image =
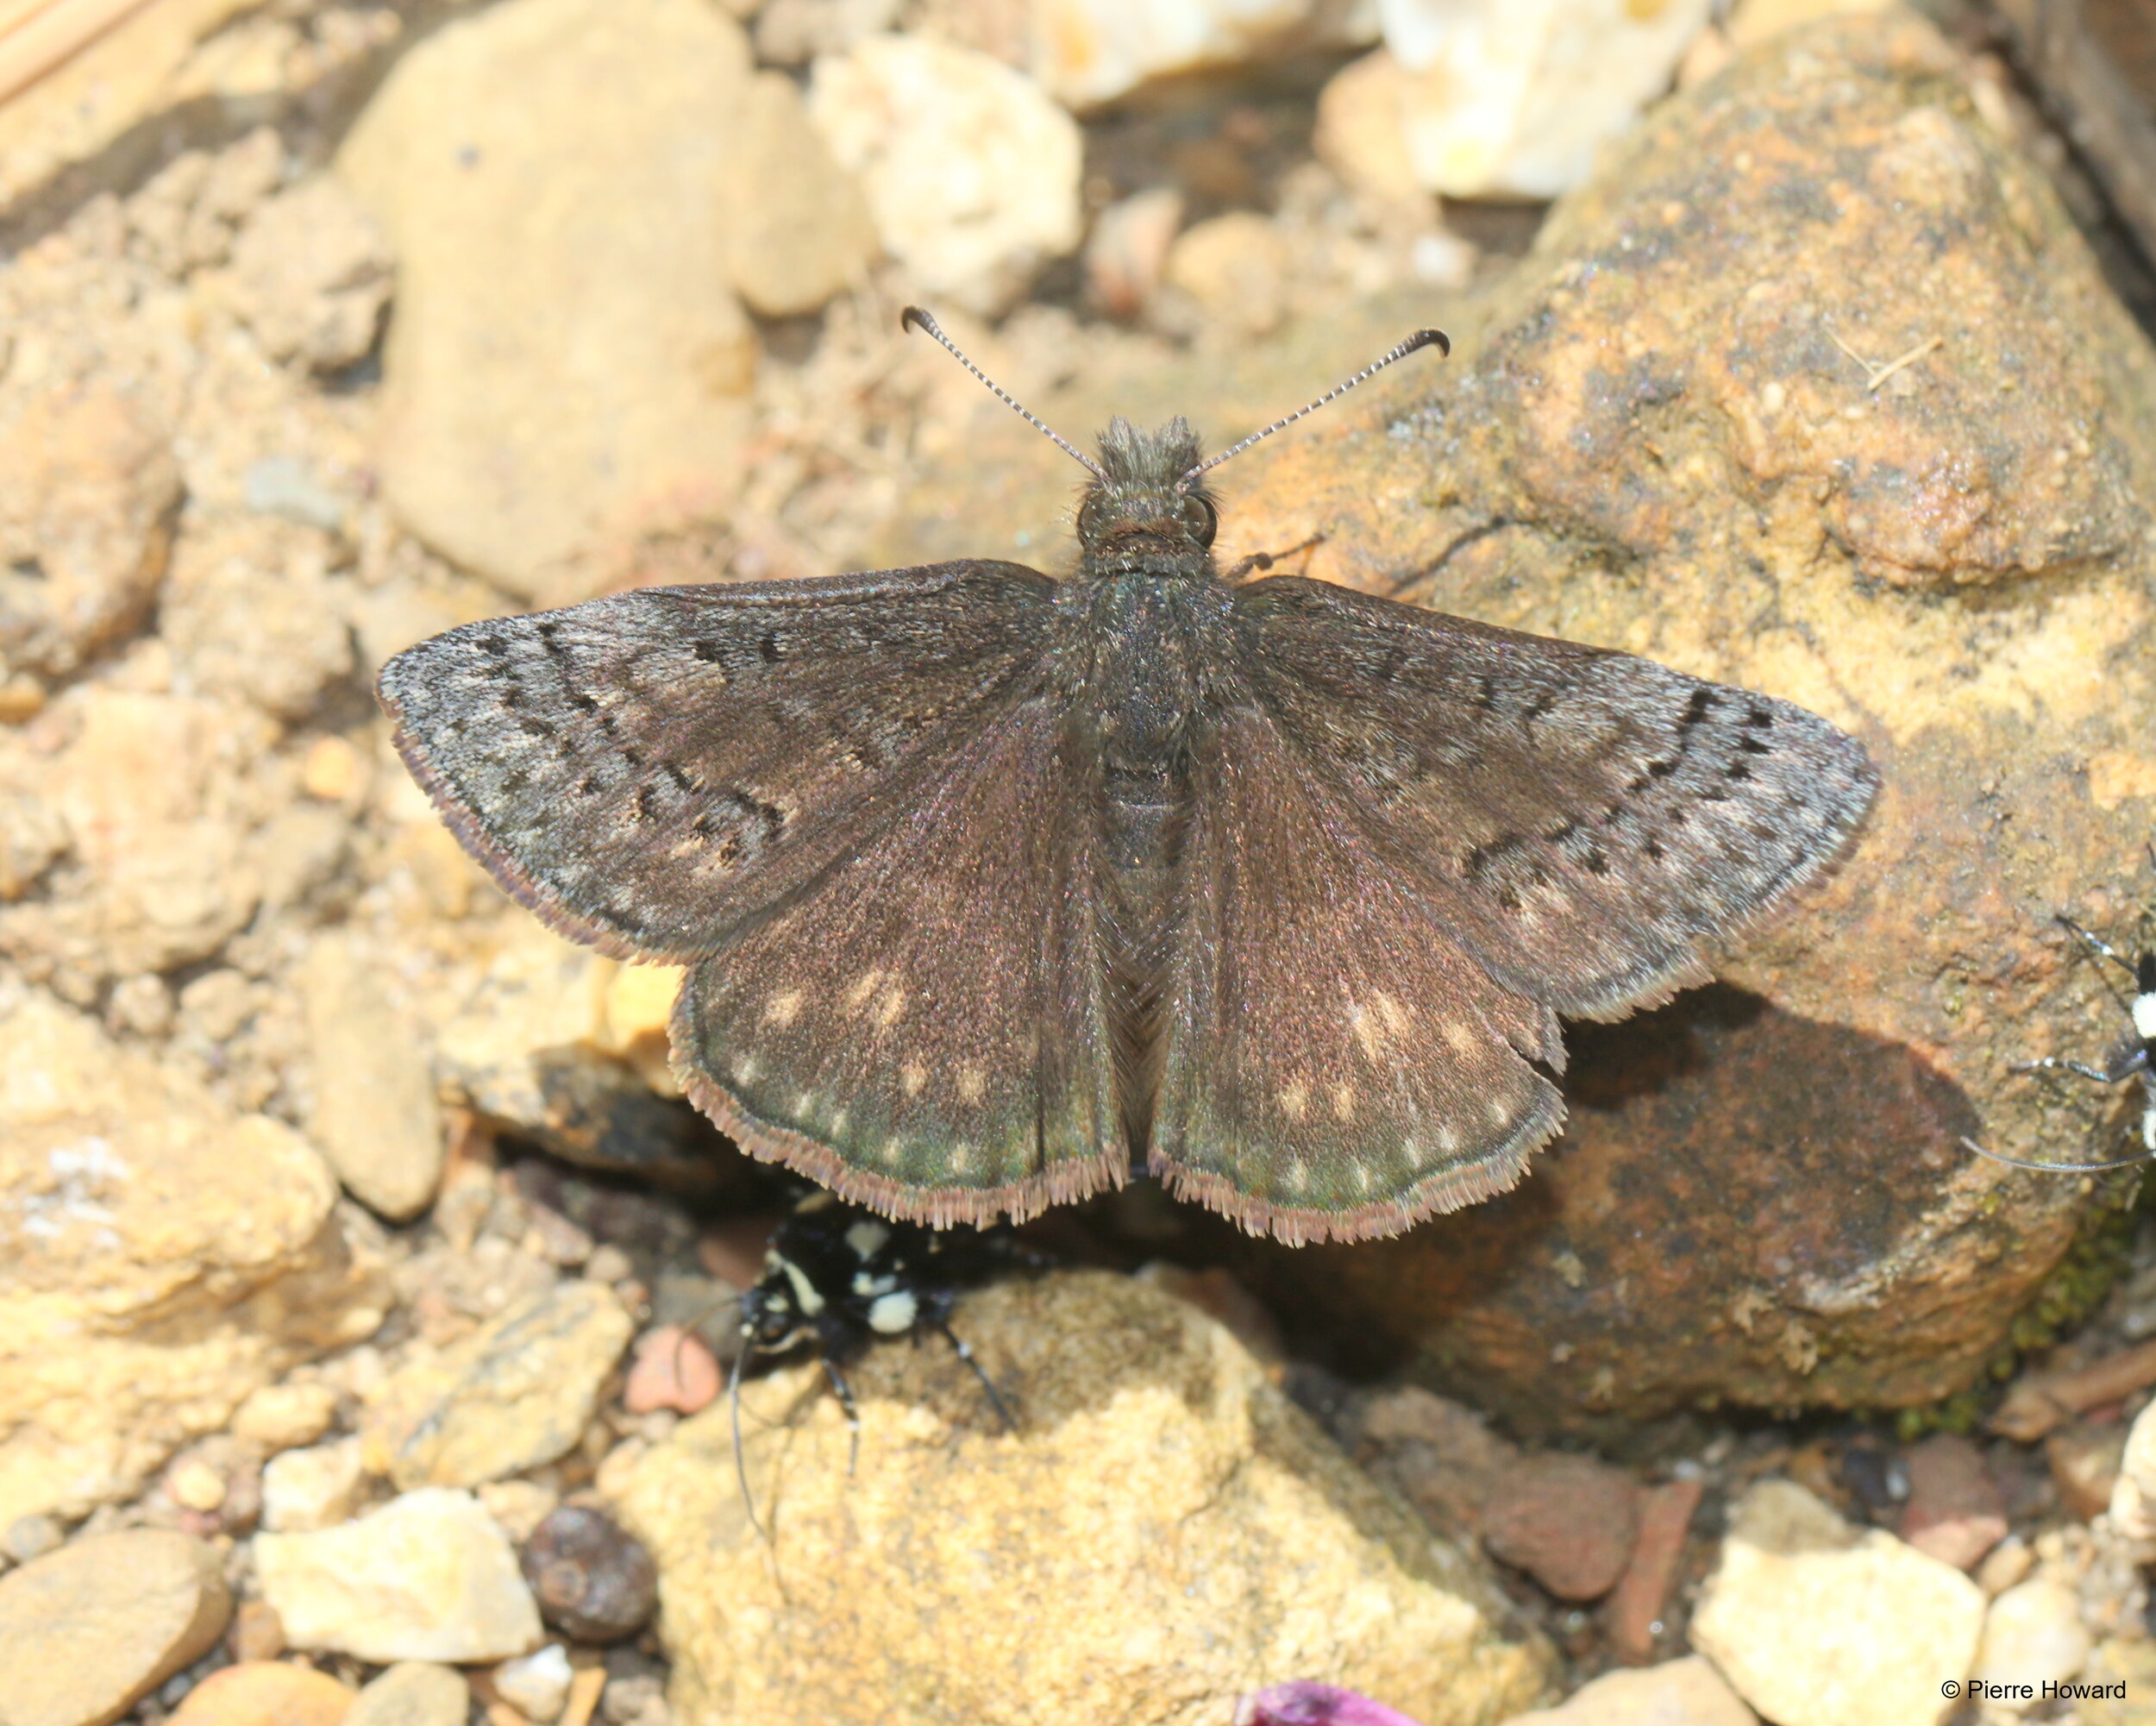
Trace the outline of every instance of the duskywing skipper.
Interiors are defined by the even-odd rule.
[[[1877,787],[1863,746],[1808,711],[1620,654],[1491,627],[1304,578],[1218,571],[1210,553],[1218,517],[1194,435],[1181,417],[1149,434],[1113,419],[1087,467],[1073,577],[982,559],[809,581],[633,590],[562,610],[461,626],[397,656],[379,682],[404,760],[471,853],[555,930],[616,957],[688,966],[671,1032],[687,1095],[744,1147],[892,1217],[938,1224],[1024,1216],[1120,1183],[1138,1155],[1175,1190],[1289,1243],[1382,1236],[1507,1189],[1561,1122],[1559,1015],[1611,1020],[1706,978],[1702,949],[1753,919],[1846,849]],[[1377,365],[1444,338],[1426,330]]]

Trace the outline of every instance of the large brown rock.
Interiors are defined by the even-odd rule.
[[[1645,653],[1692,673],[1796,699],[1865,738],[1885,781],[1868,830],[1839,875],[1787,918],[1723,956],[1732,983],[1614,1030],[1574,1032],[1569,1131],[1514,1195],[1378,1245],[1255,1253],[1250,1272],[1339,1342],[1367,1341],[1529,1422],[1652,1415],[1704,1397],[1775,1406],[1921,1404],[1973,1384],[2072,1240],[2091,1189],[2078,1177],[2011,1172],[1969,1153],[1965,1135],[2009,1153],[2078,1158],[2120,1148],[2134,1104],[2012,1072],[2029,1055],[2101,1051],[2123,1026],[2098,977],[2050,919],[2061,910],[2131,939],[2130,913],[2154,891],[2141,850],[2156,788],[2149,552],[2141,505],[2156,468],[2156,362],[2040,174],[1987,124],[1954,53],[1927,24],[1894,13],[1835,21],[1777,38],[1659,110],[1547,224],[1536,249],[1490,298],[1444,311],[1459,347],[1449,367],[1422,362],[1224,468],[1223,556],[1324,537],[1300,564],[1313,574],[1500,624]],[[927,482],[905,554],[1000,555],[1046,529],[1069,474],[990,405],[962,457]],[[1254,380],[1292,403],[1282,362],[1342,363],[1330,331],[1225,378],[1100,376],[1033,407],[1073,431],[1115,406],[1138,417],[1203,411],[1213,448],[1249,424]]]
[[[1226,1329],[1191,1306],[1144,1284],[1096,1272],[1071,1272],[987,1289],[964,1303],[956,1326],[1022,1411],[1016,1432],[1000,1433],[977,1384],[943,1346],[881,1346],[846,1369],[862,1415],[856,1466],[848,1428],[812,1363],[751,1384],[742,1416],[748,1477],[772,1538],[768,1547],[751,1525],[735,1475],[725,1405],[685,1422],[637,1464],[601,1478],[657,1562],[675,1716],[718,1725],[781,1717],[891,1726],[1068,1720],[1128,1726],[1230,1718],[1238,1694],[1310,1672],[1387,1699],[1430,1726],[1498,1720],[1534,1703],[1546,1678],[1547,1646],[1514,1624],[1501,1595],[1460,1548],[1434,1537],[1326,1441]]]

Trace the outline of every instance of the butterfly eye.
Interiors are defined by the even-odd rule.
[[[1190,502],[1195,505],[1197,518],[1194,527],[1194,537],[1201,547],[1210,547],[1214,541],[1219,524],[1217,510],[1210,499],[1201,493],[1192,496]]]

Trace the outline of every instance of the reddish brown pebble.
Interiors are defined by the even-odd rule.
[[[656,1604],[655,1568],[647,1549],[604,1512],[581,1506],[564,1505],[543,1518],[521,1551],[521,1567],[547,1622],[573,1641],[610,1643],[636,1633],[648,1622]]]
[[[710,1404],[717,1397],[724,1379],[712,1351],[693,1331],[672,1324],[655,1327],[639,1338],[624,1391],[624,1405],[634,1415],[668,1409],[692,1415]]]
[[[1919,1551],[1965,1572],[1973,1569],[2009,1530],[2004,1498],[1977,1447],[1967,1439],[1951,1434],[1938,1434],[1915,1446],[1905,1455],[1910,1493],[1899,1517],[1897,1533],[1903,1541]]]
[[[1618,1657],[1628,1665],[1643,1666],[1654,1661],[1670,1597],[1674,1591],[1690,1524],[1703,1492],[1699,1480],[1677,1479],[1642,1493],[1633,1552],[1612,1597],[1608,1611],[1608,1634]]]
[[[244,1601],[238,1609],[228,1635],[228,1648],[235,1663],[272,1660],[285,1651],[287,1645],[283,1623],[275,1608],[264,1600]]]
[[[1525,1570],[1558,1598],[1580,1601],[1597,1598],[1616,1584],[1632,1553],[1637,1528],[1639,1488],[1625,1472],[1589,1457],[1545,1453],[1524,1456],[1497,1474],[1482,1520],[1483,1541],[1493,1554]]]
[[[2081,1422],[2053,1433],[2044,1441],[2046,1459],[2064,1508],[2073,1516],[2085,1522],[2107,1510],[2121,1468],[2127,1432],[2123,1425],[2096,1426]]]
[[[1988,1423],[1991,1430],[2022,1443],[2034,1442],[2075,1415],[2085,1413],[2156,1384],[2156,1340],[2150,1340],[2072,1371],[2028,1375],[2014,1384]]]

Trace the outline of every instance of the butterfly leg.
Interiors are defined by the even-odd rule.
[[[958,1358],[966,1364],[981,1386],[987,1398],[1006,1433],[1016,1431],[1016,1422],[1001,1395],[970,1347],[941,1319],[933,1321],[935,1327],[946,1340]]]
[[[849,1427],[849,1475],[854,1474],[857,1464],[861,1428],[858,1408],[849,1385],[834,1362],[825,1356],[822,1364]]]
[[[1246,555],[1222,574],[1221,580],[1229,586],[1238,585],[1254,574],[1263,574],[1270,570],[1274,564],[1312,549],[1324,541],[1325,536],[1321,532],[1280,552],[1259,552]]]

